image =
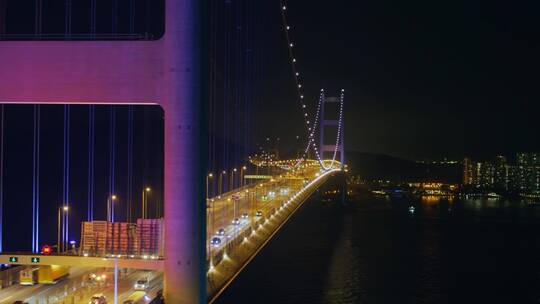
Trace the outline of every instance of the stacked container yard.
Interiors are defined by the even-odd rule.
[[[133,246],[135,237],[135,225],[130,223],[122,222],[108,222],[107,225],[107,233],[106,254],[129,255],[133,253]]]
[[[94,222],[82,222],[81,249],[82,254],[87,254],[93,256],[103,256],[111,254],[128,255],[132,255],[136,246],[135,224],[120,222],[92,221]]]
[[[81,254],[87,254],[93,256],[103,256],[106,254],[107,234],[107,221],[92,221],[90,222],[82,222],[81,233]]]
[[[142,256],[148,256],[157,258],[163,256],[164,238],[163,223],[163,219],[138,219],[136,227],[137,231],[138,244],[137,251],[137,255]]]

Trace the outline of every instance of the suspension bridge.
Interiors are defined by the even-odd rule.
[[[298,209],[329,179],[345,171],[344,146],[344,89],[331,97],[322,89],[313,114],[309,112],[310,106],[305,97],[291,38],[291,27],[287,21],[287,6],[281,1],[281,12],[299,105],[308,141],[300,156],[292,159],[278,159],[270,154],[252,155],[250,166],[270,169],[271,174],[247,174],[244,167],[232,170],[229,174],[232,181],[226,192],[221,188],[227,172],[209,173],[205,165],[206,145],[205,78],[205,66],[201,57],[205,43],[200,39],[206,35],[201,26],[205,5],[199,0],[165,0],[164,35],[158,39],[124,40],[82,40],[0,41],[0,102],[4,104],[35,104],[34,120],[39,126],[39,105],[64,105],[64,148],[69,146],[69,105],[128,105],[132,107],[156,104],[163,109],[164,123],[164,220],[164,250],[160,256],[111,254],[98,255],[80,251],[75,254],[68,249],[69,209],[69,170],[64,174],[63,203],[58,210],[58,252],[48,255],[40,255],[39,230],[39,216],[33,218],[32,239],[32,252],[1,252],[0,263],[36,267],[70,266],[68,279],[54,285],[26,287],[14,286],[0,291],[0,301],[25,300],[31,303],[52,303],[70,300],[74,303],[87,303],[89,293],[102,293],[116,302],[127,300],[133,293],[133,281],[144,281],[147,300],[158,296],[162,289],[166,303],[198,303],[215,300],[224,289]],[[34,152],[33,193],[39,192],[39,132],[34,131]],[[106,222],[114,223],[114,182],[110,181]],[[115,284],[84,286],[86,281],[100,271],[102,276]],[[209,179],[218,179],[219,190],[210,192],[208,188]],[[337,118],[326,118],[331,105],[337,105]],[[32,212],[39,215],[40,202],[34,194]],[[69,167],[69,151],[63,150],[64,167]],[[110,168],[114,168],[116,157],[113,151],[109,158]],[[126,217],[130,220],[137,215],[129,208]],[[93,142],[95,135],[92,127],[89,131],[89,142]],[[335,131],[329,144],[326,140],[332,127]],[[235,173],[241,173],[240,183],[234,183]],[[87,218],[93,219],[90,203]],[[88,161],[94,163],[94,157],[90,152]],[[109,144],[114,146],[114,131]],[[90,169],[87,174],[93,178],[94,172]],[[115,173],[113,169],[109,175],[112,180]],[[115,115],[111,113],[112,129]],[[88,116],[95,115],[93,107]]]

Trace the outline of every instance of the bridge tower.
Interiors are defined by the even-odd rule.
[[[343,169],[345,159],[344,148],[344,123],[343,114],[344,90],[341,90],[341,93],[340,97],[326,97],[323,90],[321,92],[320,125],[319,154],[321,159],[335,159],[335,158],[339,152],[339,159],[342,169]],[[332,143],[327,142],[325,138],[326,129],[330,127],[335,129],[337,133],[330,132],[330,134],[335,134],[335,137],[331,135],[331,138],[335,138],[336,141]],[[337,117],[327,118],[328,112],[327,106],[332,106],[339,108],[338,109]]]
[[[205,274],[203,259],[205,254],[204,241],[204,186],[206,150],[203,146],[205,142],[203,89],[204,69],[201,64],[204,53],[203,31],[206,27],[202,14],[207,1],[201,0],[165,0],[164,35],[154,40],[58,40],[0,41],[0,103],[61,104],[109,104],[160,105],[164,112],[164,214],[165,218],[164,293],[166,303],[185,304],[206,303]]]

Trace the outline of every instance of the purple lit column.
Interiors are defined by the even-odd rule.
[[[200,263],[203,245],[200,221],[201,215],[199,208],[204,200],[203,189],[204,182],[200,165],[200,145],[205,139],[201,138],[201,129],[200,58],[200,12],[201,0],[168,0],[166,10],[166,27],[164,41],[164,67],[165,79],[162,105],[165,113],[165,271],[165,283],[164,294],[167,303],[205,303],[205,288],[200,284],[203,277]]]
[[[203,24],[199,15],[205,0],[166,0],[166,27],[164,37],[155,41],[0,41],[0,103],[58,103],[63,104],[80,103],[97,104],[101,103],[158,104],[164,108],[165,122],[165,288],[164,292],[167,303],[176,304],[205,302],[204,271],[198,267],[204,256],[204,242],[201,226],[203,217],[199,206],[204,206],[204,176],[200,167],[200,143],[206,141],[201,137],[200,94],[200,48],[201,36],[199,32]]]

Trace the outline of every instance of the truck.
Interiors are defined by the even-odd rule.
[[[60,280],[68,276],[69,274],[69,267],[65,266],[57,265],[41,265],[38,270],[38,282],[44,284],[56,284]]]
[[[122,303],[125,304],[133,304],[146,303],[145,299],[145,295],[146,295],[144,291],[135,291]]]
[[[38,270],[39,268],[34,266],[30,266],[23,269],[19,272],[19,281],[20,285],[33,285],[37,283],[38,281]]]

